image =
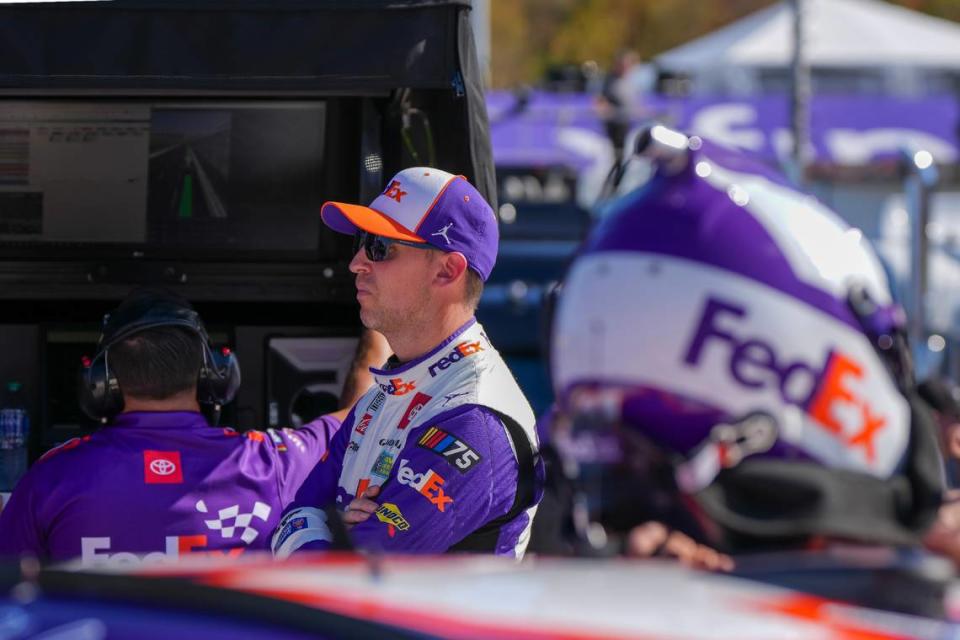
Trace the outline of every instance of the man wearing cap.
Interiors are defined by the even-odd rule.
[[[361,321],[386,336],[394,354],[381,369],[371,369],[376,383],[354,406],[324,457],[301,488],[273,536],[274,555],[282,558],[297,550],[329,549],[332,537],[322,508],[337,505],[357,547],[388,551],[430,553],[474,551],[520,558],[525,550],[543,479],[532,410],[514,378],[473,316],[484,282],[494,266],[498,245],[497,220],[490,206],[465,178],[422,166],[400,171],[370,206],[328,202],[322,208],[323,221],[337,232],[354,235],[355,253],[349,268],[355,274]]]

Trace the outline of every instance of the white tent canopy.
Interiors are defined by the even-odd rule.
[[[907,67],[948,70],[960,70],[960,25],[877,0],[801,0],[806,22],[805,52],[809,63],[815,68],[835,68],[839,69],[888,67]],[[760,68],[781,68],[790,65],[793,48],[793,10],[786,0],[750,15],[717,31],[668,51],[656,57],[656,64],[664,70],[694,74],[721,67]]]

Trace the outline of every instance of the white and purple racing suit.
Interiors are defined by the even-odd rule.
[[[283,517],[273,539],[274,555],[283,558],[298,550],[331,548],[332,536],[323,508],[332,505],[344,509],[369,486],[382,487],[375,499],[379,507],[369,519],[354,526],[350,534],[357,547],[391,552],[438,553],[449,551],[476,551],[521,558],[527,545],[530,528],[543,485],[543,468],[539,456],[534,414],[508,368],[475,319],[470,321],[429,353],[414,361],[382,370],[372,369],[376,383],[357,403],[332,442],[329,452],[311,473]]]

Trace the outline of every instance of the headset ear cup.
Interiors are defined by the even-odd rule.
[[[205,359],[200,371],[198,382],[198,402],[202,405],[224,405],[233,400],[239,388],[241,381],[241,374],[238,360],[233,352],[219,353],[211,349],[205,344]]]
[[[78,403],[85,414],[92,419],[101,422],[108,421],[122,411],[124,405],[122,396],[116,377],[112,376],[109,372],[104,354],[100,354],[88,365],[81,368],[78,378]]]

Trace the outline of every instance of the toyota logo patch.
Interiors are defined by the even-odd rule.
[[[147,484],[178,484],[183,482],[183,475],[180,452],[176,451],[158,451],[146,450],[144,454],[144,479]]]
[[[162,476],[168,476],[176,472],[177,466],[171,461],[163,459],[154,459],[150,464],[150,469],[156,474]]]

